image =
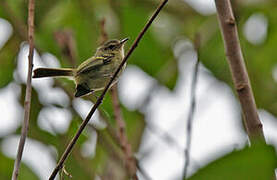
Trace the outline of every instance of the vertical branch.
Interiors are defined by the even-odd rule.
[[[191,85],[191,97],[190,108],[187,121],[187,136],[186,134],[187,139],[186,144],[186,148],[184,152],[185,160],[185,162],[183,174],[183,179],[185,179],[187,175],[187,171],[189,166],[190,160],[190,153],[192,134],[192,126],[195,109],[196,103],[196,98],[195,96],[196,92],[196,88],[198,76],[199,63],[200,63],[198,56],[199,57],[198,53],[200,44],[200,39],[199,34],[196,34],[194,42],[194,46],[195,50],[197,53],[197,60],[194,68]]]
[[[104,17],[100,22],[100,36],[99,41],[100,43],[98,44],[103,44],[104,42],[108,40],[108,35],[105,29],[105,25],[106,21]]]
[[[20,140],[19,142],[18,149],[13,171],[12,178],[14,180],[18,179],[19,170],[23,152],[26,139],[28,131],[30,114],[31,97],[32,93],[32,88],[31,84],[32,80],[33,58],[34,50],[34,18],[35,0],[29,0],[28,9],[28,33],[29,49],[28,62],[29,60],[28,67],[28,72],[26,88],[26,93],[24,105],[24,119],[22,127]]]
[[[54,34],[55,39],[60,47],[62,51],[62,54],[66,57],[67,57],[69,61],[73,67],[76,67],[77,63],[77,55],[76,44],[75,40],[73,36],[73,32],[70,30],[62,30],[60,31],[56,31]]]
[[[115,119],[117,126],[117,133],[120,145],[125,156],[125,165],[127,169],[129,176],[135,179],[138,179],[136,172],[137,168],[136,167],[136,161],[133,156],[132,151],[131,145],[129,143],[126,135],[125,126],[125,122],[124,122],[122,114],[118,97],[117,85],[115,84],[111,89],[112,103],[114,111]],[[101,44],[108,40],[108,36],[106,31],[105,30],[105,19],[103,19],[100,23],[100,30],[101,34],[100,39],[100,44]]]
[[[218,20],[220,24],[221,31],[224,41],[225,50],[230,69],[231,69],[232,76],[235,88],[239,98],[243,113],[244,119],[245,124],[249,138],[252,144],[256,138],[262,139],[264,142],[264,136],[262,126],[262,124],[259,119],[255,102],[250,83],[249,79],[245,65],[242,53],[238,36],[237,28],[231,5],[230,0],[215,0],[216,8],[217,8]]]
[[[49,178],[49,180],[54,180],[57,174],[63,166],[66,159],[67,159],[80,136],[82,132],[85,128],[94,113],[103,100],[105,95],[110,87],[112,83],[120,71],[127,61],[130,56],[138,45],[139,42],[142,38],[154,20],[165,5],[168,1],[169,0],[163,0],[141,31],[135,40],[133,44],[119,66],[116,71],[111,78],[109,82],[104,89],[102,93],[97,100],[85,119],[82,123],[74,136],[68,145],[54,170]]]
[[[131,146],[129,142],[128,141],[126,133],[125,123],[123,119],[120,107],[120,105],[118,97],[117,85],[114,85],[111,90],[112,100],[113,107],[117,126],[117,131],[120,144],[125,156],[125,164],[128,171],[129,176],[135,179],[139,179],[138,178],[136,174],[137,167],[136,166],[136,160],[135,160],[133,155]]]

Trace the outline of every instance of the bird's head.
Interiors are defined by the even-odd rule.
[[[127,40],[128,42],[128,38],[125,38],[121,40],[113,39],[115,40],[110,40],[106,42],[97,49],[96,55],[110,54],[119,55],[124,55],[124,45]]]

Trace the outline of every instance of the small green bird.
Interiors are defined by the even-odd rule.
[[[101,46],[97,48],[95,55],[82,63],[77,69],[67,68],[38,68],[34,70],[33,78],[66,76],[64,77],[73,77],[75,81],[76,87],[75,97],[79,97],[99,90],[103,90],[110,80],[112,76],[118,68],[124,57],[124,45],[128,38],[120,40],[110,40],[106,42]],[[116,78],[113,82],[112,85],[116,83],[118,79],[118,77],[122,72],[125,68],[126,64],[125,64]]]

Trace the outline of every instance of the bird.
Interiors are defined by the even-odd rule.
[[[93,92],[103,90],[110,80],[117,69],[121,63],[124,57],[124,45],[128,40],[128,38],[125,38],[121,40],[114,39],[106,41],[103,45],[99,46],[93,56],[82,63],[76,68],[38,68],[33,71],[33,78],[54,77],[73,77],[76,85],[75,97],[81,97]],[[113,82],[111,86],[117,82],[119,77],[126,66],[126,63],[124,65]]]

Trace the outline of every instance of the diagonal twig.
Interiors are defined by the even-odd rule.
[[[24,119],[21,132],[21,135],[18,147],[16,159],[14,165],[13,173],[12,175],[12,179],[15,180],[18,178],[19,170],[21,162],[23,152],[26,139],[28,131],[30,115],[31,98],[32,92],[32,88],[31,84],[32,80],[33,58],[34,52],[34,18],[35,0],[29,0],[28,7],[28,37],[29,45],[28,66],[28,72],[26,88],[26,93],[24,105]]]
[[[167,2],[169,0],[163,0],[156,10],[137,37],[127,54],[124,58],[122,62],[119,66],[116,71],[113,75],[109,82],[106,86],[102,93],[99,97],[87,116],[86,118],[81,125],[75,135],[71,141],[68,145],[66,149],[58,163],[56,167],[53,171],[49,179],[54,180],[55,177],[61,168],[62,168],[65,161],[69,155],[72,149],[76,143],[79,137],[89,121],[99,105],[102,103],[104,97],[111,85],[117,75],[120,71],[121,69],[127,61],[130,56],[135,49],[138,45],[139,42],[156,17]]]
[[[195,109],[196,103],[196,96],[195,98],[196,91],[196,87],[198,78],[199,64],[200,63],[199,58],[198,51],[199,53],[200,39],[199,34],[196,34],[194,42],[194,48],[197,53],[197,60],[194,68],[192,80],[191,89],[191,97],[190,108],[187,121],[187,131],[186,135],[187,139],[186,144],[186,148],[184,152],[185,159],[185,163],[183,173],[183,179],[185,179],[187,175],[187,171],[189,166],[190,160],[190,152],[192,136],[192,126]]]
[[[233,80],[236,91],[241,105],[244,118],[243,117],[244,121],[249,138],[252,144],[256,138],[260,139],[265,141],[262,127],[262,123],[261,123],[258,115],[256,106],[249,79],[245,65],[239,41],[237,28],[234,15],[233,14],[231,5],[230,0],[215,0],[218,18],[220,25],[221,32],[223,37],[226,55],[232,75]]]
[[[152,179],[149,175],[141,166],[138,161],[138,159],[135,160],[137,160],[136,163],[137,168],[140,173],[141,173],[145,180],[151,180]]]

